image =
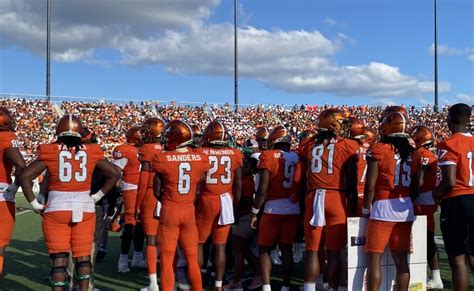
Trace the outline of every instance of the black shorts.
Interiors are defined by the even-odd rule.
[[[444,200],[440,203],[441,209],[440,224],[446,251],[448,255],[456,256],[468,253],[469,254],[474,255],[474,195],[462,195]]]

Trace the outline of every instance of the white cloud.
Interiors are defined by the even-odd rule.
[[[461,93],[454,96],[450,96],[442,97],[441,100],[443,104],[451,105],[457,103],[464,103],[470,105],[470,104],[474,104],[474,94],[469,94]]]
[[[120,53],[122,63],[131,66],[154,64],[163,66],[171,73],[194,73],[210,75],[231,75],[233,71],[233,26],[229,23],[209,24],[208,19],[220,0],[185,0],[179,1],[159,0],[152,2],[147,1],[105,0],[70,0],[65,3],[54,0],[52,35],[53,56],[56,61],[96,63],[92,59],[96,49],[103,48],[114,50]],[[398,67],[378,62],[355,65],[339,65],[335,60],[338,51],[353,40],[347,35],[340,33],[333,40],[316,31],[294,30],[285,31],[277,29],[269,30],[246,26],[239,29],[239,71],[242,78],[258,80],[271,87],[286,91],[307,93],[322,92],[344,96],[365,96],[381,98],[406,97],[419,97],[433,92],[432,82],[401,73]],[[6,40],[3,44],[22,47],[38,55],[44,55],[45,32],[44,1],[0,0],[0,36]],[[440,91],[445,92],[450,90],[449,84],[441,82]]]
[[[330,26],[335,26],[340,25],[340,23],[333,19],[329,17],[327,17],[323,20],[323,24],[324,23]]]
[[[455,56],[466,56],[467,60],[472,61],[474,61],[474,48],[462,48],[462,49],[446,46],[448,45],[438,45],[438,55]],[[433,55],[434,53],[434,44],[433,44],[428,49],[429,53]]]

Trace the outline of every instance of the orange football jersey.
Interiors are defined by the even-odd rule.
[[[118,145],[114,150],[113,157],[116,160],[127,159],[126,165],[123,169],[123,181],[132,184],[137,185],[139,181],[140,169],[140,162],[138,158],[139,150],[136,146],[128,144]]]
[[[11,174],[13,166],[12,163],[4,159],[4,151],[9,148],[14,147],[18,147],[16,134],[12,132],[0,132],[0,183],[4,183],[11,184],[12,182]]]
[[[198,185],[203,174],[210,169],[208,156],[188,148],[188,152],[166,151],[162,152],[155,155],[153,161],[153,168],[160,176],[162,180],[162,203],[170,202],[187,203],[194,203]]]
[[[144,144],[140,147],[139,154],[139,161],[142,162],[148,162],[151,164],[155,155],[156,154],[162,152],[162,144],[160,143],[147,143],[149,144]],[[149,177],[148,182],[146,186],[148,188],[152,188],[153,186],[153,182],[154,176],[152,173]]]
[[[49,173],[48,191],[79,192],[90,191],[93,172],[97,163],[104,158],[104,153],[98,144],[92,144],[82,145],[78,153],[74,149],[68,150],[66,146],[58,144],[44,144],[39,146],[37,160],[44,162]]]
[[[258,168],[261,169],[267,169],[270,174],[270,179],[266,195],[266,200],[273,200],[277,199],[288,198],[295,194],[301,178],[301,166],[298,162],[297,154],[293,152],[286,152],[279,150],[268,150],[262,152],[259,159]]]
[[[420,188],[421,193],[433,191],[436,187],[437,179],[437,174],[438,168],[436,155],[432,152],[424,147],[417,148],[417,152],[420,160],[419,163],[421,167],[427,166],[428,170],[424,177],[424,181],[422,186]]]
[[[366,153],[368,149],[368,146],[362,145],[359,150],[357,166],[358,181],[357,186],[357,190],[359,194],[363,194],[364,192],[365,183],[366,179],[367,166]]]
[[[255,183],[254,176],[252,175],[242,176],[242,196],[239,203],[239,214],[240,216],[251,213],[250,212],[252,207],[253,197],[255,193]]]
[[[243,166],[243,155],[238,150],[231,148],[202,148],[201,150],[202,154],[207,155],[209,160],[210,166],[205,183],[202,184],[200,190],[200,194],[205,195],[220,195],[226,193],[232,194],[232,187],[234,179],[234,173],[236,169]]]
[[[352,140],[338,137],[339,138],[334,138],[326,145],[322,144],[318,145],[313,141],[306,143],[300,152],[300,158],[304,161],[307,173],[307,191],[312,192],[317,189],[338,190],[345,190],[345,184],[343,178],[343,172],[346,162],[350,159],[357,159],[357,153],[359,149],[359,146],[357,142]]]
[[[452,191],[442,198],[446,199],[457,196],[470,194],[474,194],[474,137],[470,134],[456,133],[447,139],[438,146],[439,158],[438,156],[439,161],[438,165],[442,166],[449,165],[456,165],[456,183]]]
[[[378,200],[405,197],[409,197],[409,188],[413,173],[418,170],[419,164],[419,158],[416,150],[407,161],[402,162],[400,156],[396,153],[395,148],[392,144],[386,143],[378,143],[371,145],[367,153],[368,158],[378,161],[378,174],[375,189],[375,194],[374,201]]]

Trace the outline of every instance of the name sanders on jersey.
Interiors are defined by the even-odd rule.
[[[182,162],[197,161],[201,161],[202,159],[201,155],[189,154],[183,154],[179,155],[167,155],[166,157],[168,162]]]

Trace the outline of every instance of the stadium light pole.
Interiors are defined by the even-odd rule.
[[[47,0],[47,34],[46,55],[46,100],[50,102],[50,58],[51,50],[50,52],[51,46],[51,41],[50,37],[51,29],[51,0]]]
[[[235,112],[239,111],[238,110],[238,53],[237,26],[237,0],[234,0],[234,100]]]
[[[435,112],[438,112],[438,60],[438,33],[437,26],[438,28],[437,21],[437,0],[434,0],[434,79],[435,77],[434,84],[434,108]]]

